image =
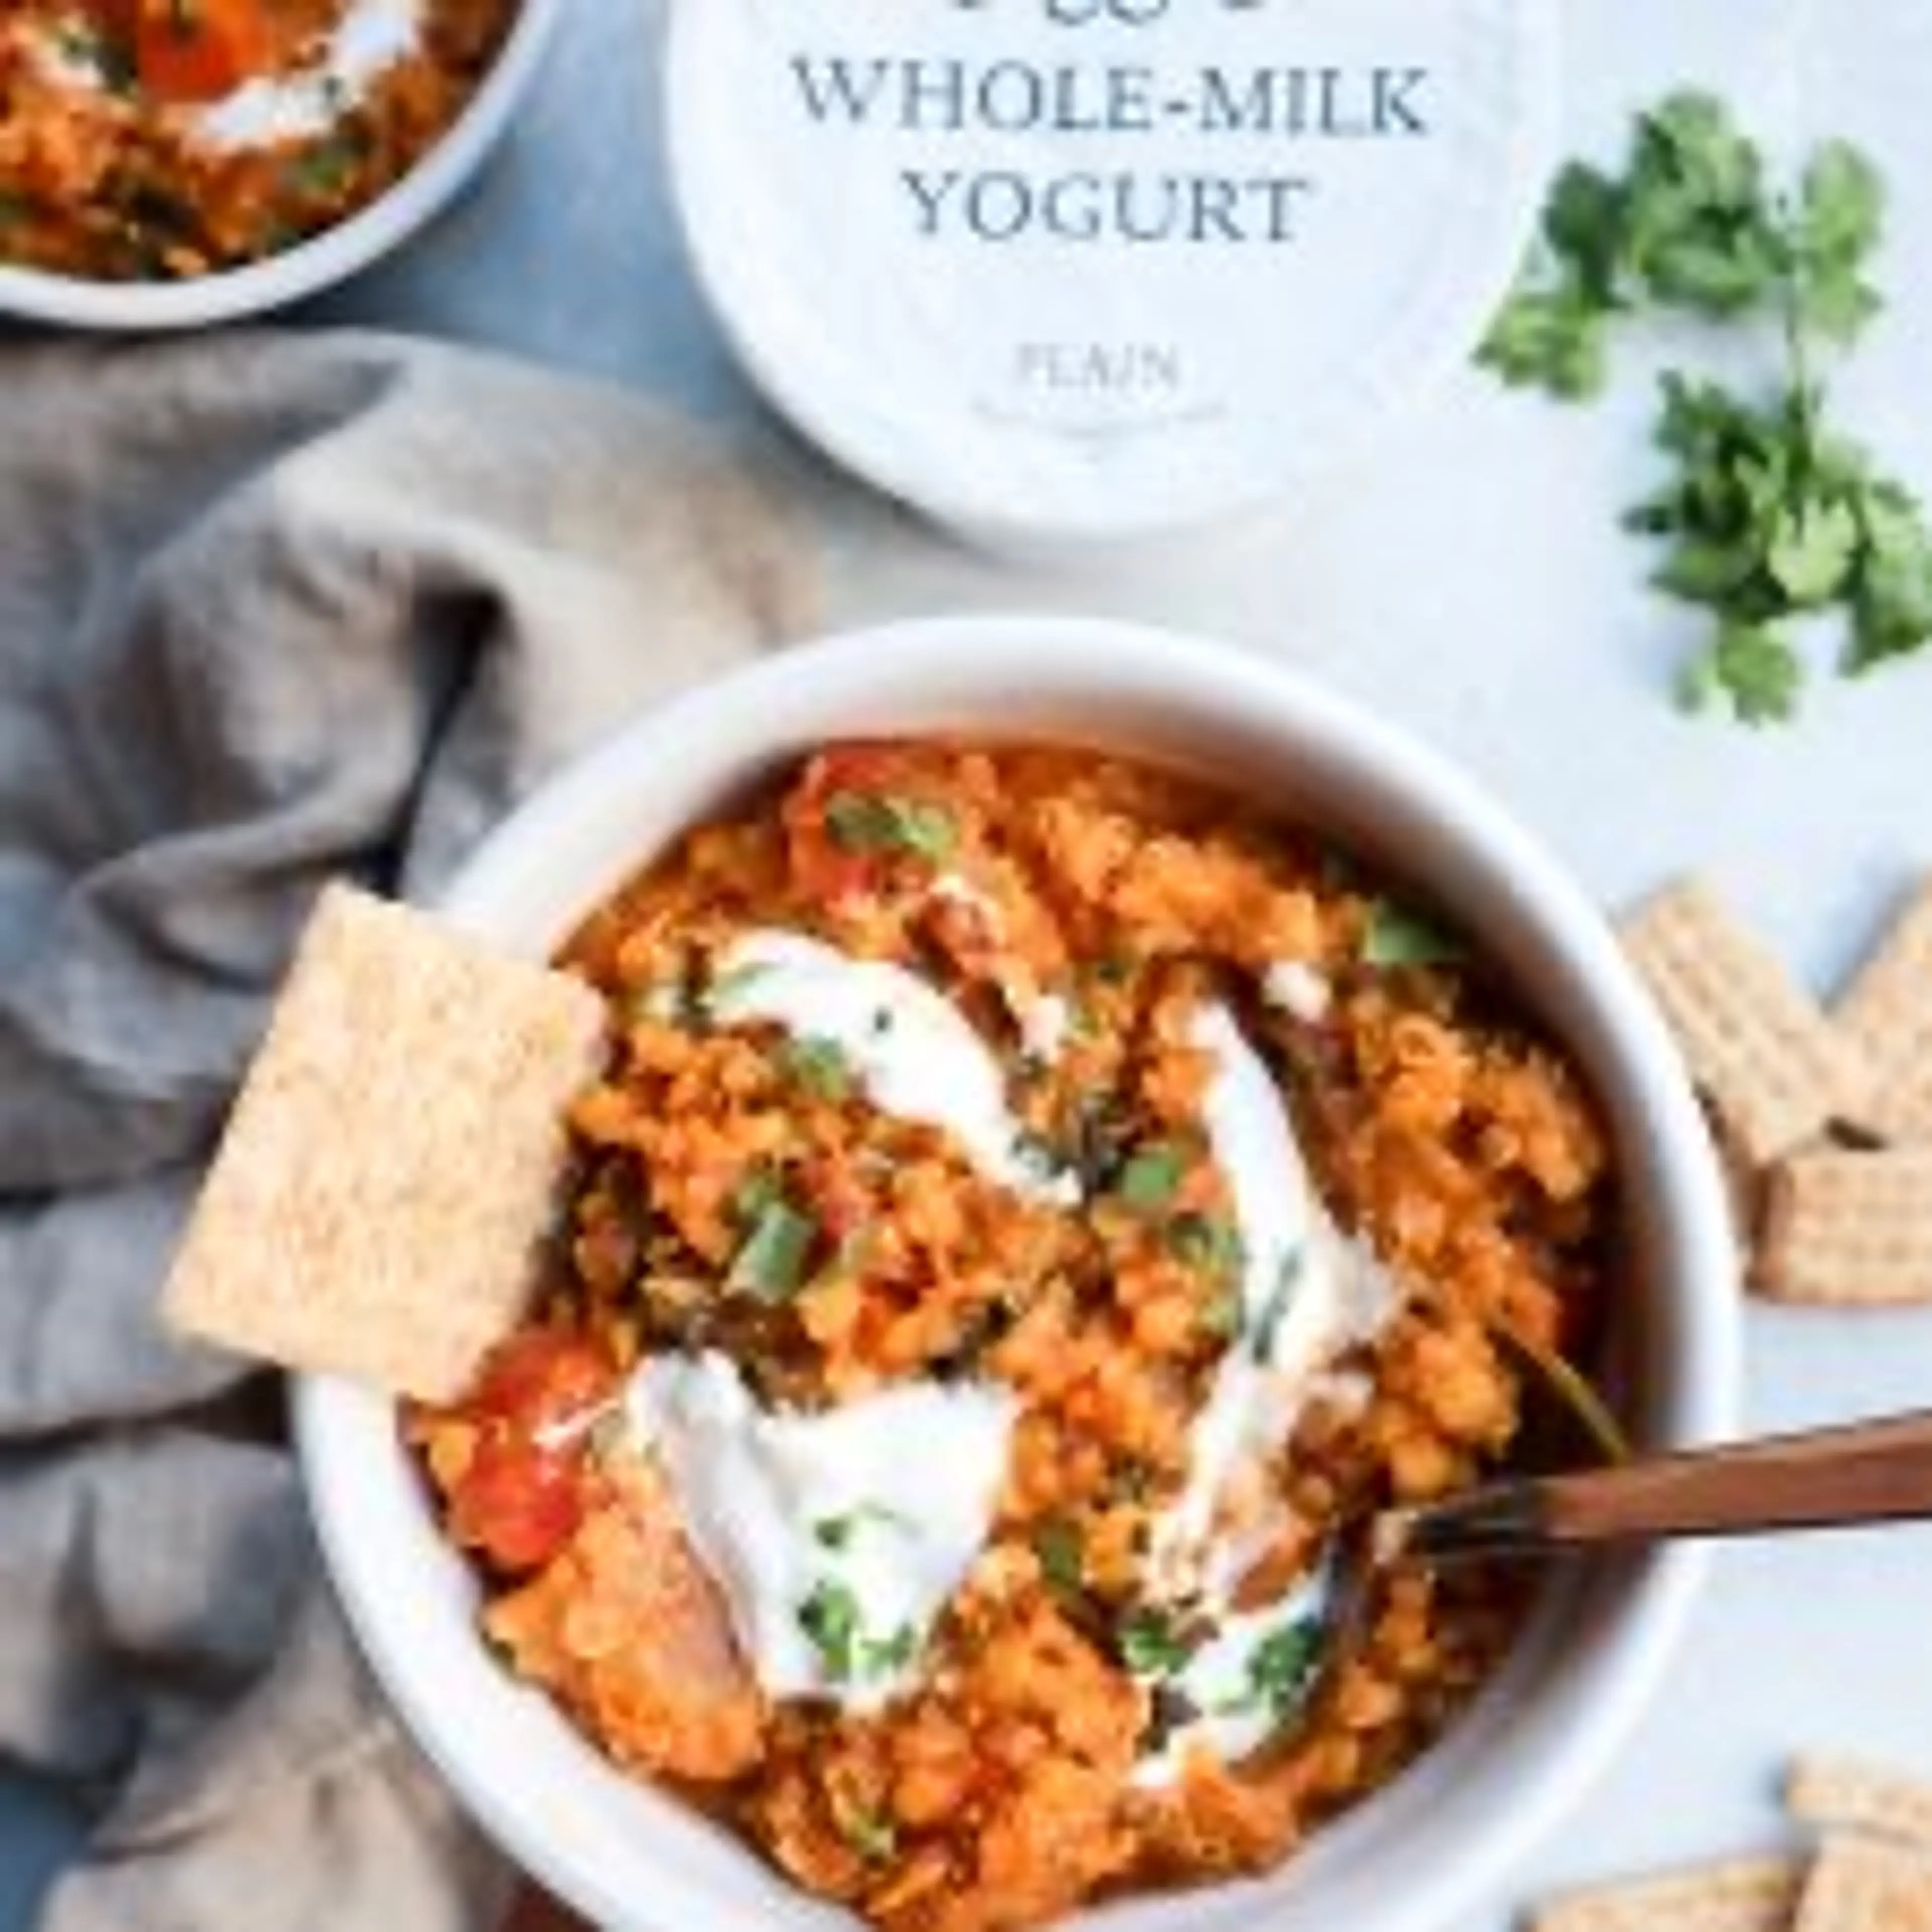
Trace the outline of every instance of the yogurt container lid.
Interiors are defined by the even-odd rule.
[[[989,539],[1052,544],[1127,538],[1208,523],[1298,492],[1324,476],[1473,346],[1508,284],[1532,226],[1555,140],[1556,27],[1553,0],[673,0],[665,65],[671,164],[688,242],[700,279],[753,377],[801,428],[850,467],[920,508]]]

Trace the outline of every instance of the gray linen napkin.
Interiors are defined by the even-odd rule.
[[[326,1597],[268,1396],[236,1362],[174,1343],[155,1326],[154,1294],[196,1178],[294,933],[321,881],[346,869],[414,895],[432,889],[495,815],[562,756],[646,700],[799,631],[813,597],[802,545],[747,477],[696,433],[630,400],[452,350],[370,336],[247,337],[117,352],[33,350],[0,354],[0,1752],[84,1790],[96,1820],[87,1859],[57,1882],[42,1924],[55,1932],[464,1932],[500,1910],[504,1877],[380,1708]]]

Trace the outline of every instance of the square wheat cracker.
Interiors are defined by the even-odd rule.
[[[1870,1093],[1859,1121],[1890,1140],[1932,1140],[1932,880],[1928,880],[1906,904],[1877,952],[1861,970],[1834,1011],[1834,1024],[1871,1072]]]
[[[1832,1756],[1804,1756],[1794,1761],[1787,1784],[1786,1805],[1794,1818],[1830,1830],[1856,1831],[1917,1844],[1927,1856],[1932,1856],[1932,1782],[1858,1760]]]
[[[1765,1294],[1785,1302],[1823,1306],[1880,1306],[1932,1304],[1932,1148],[1822,1150],[1797,1155],[1780,1165],[1772,1178],[1755,1280]]]
[[[494,953],[428,917],[340,886],[322,895],[242,1088],[164,1294],[169,1322],[209,1342],[293,1369],[343,1374],[420,1399],[446,1400],[460,1392],[488,1346],[507,1333],[528,1303],[538,1249],[551,1228],[567,1146],[565,1109],[599,1068],[604,1028],[602,1001],[581,981]]]
[[[1796,1932],[1932,1932],[1932,1860],[1921,1853],[1852,1834],[1827,1838],[1804,1889],[1796,1922]]]
[[[1868,1084],[1856,1053],[1767,950],[1737,922],[1708,884],[1690,879],[1665,890],[1622,922],[1621,932],[1628,952],[1673,1030],[1691,1073],[1751,1167],[1760,1168],[1819,1134],[1834,1120],[1861,1110]]]
[[[1530,1932],[1788,1932],[1804,1881],[1804,1866],[1796,1858],[1768,1856],[1740,1858],[1586,1889],[1545,1903],[1530,1921]]]

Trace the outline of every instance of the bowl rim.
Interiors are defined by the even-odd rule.
[[[97,280],[39,269],[0,265],[0,316],[110,334],[183,332],[242,319],[291,305],[345,281],[399,248],[441,213],[475,177],[506,131],[539,70],[566,0],[516,0],[515,18],[488,69],[456,118],[400,177],[361,208],[314,236],[262,260],[183,280],[150,283]]]
[[[1252,465],[1237,488],[1197,476],[1192,465],[1172,466],[1171,497],[1093,510],[1081,492],[1048,492],[1006,475],[986,480],[921,459],[894,432],[875,386],[826,380],[840,366],[817,352],[808,368],[796,344],[813,348],[810,323],[791,332],[769,322],[755,249],[743,244],[732,185],[706,164],[706,116],[717,89],[704,55],[708,10],[680,2],[669,8],[663,39],[664,149],[676,222],[686,256],[712,319],[755,387],[774,407],[840,466],[938,523],[997,552],[1071,554],[1114,550],[1144,540],[1188,538],[1302,500],[1324,476],[1345,472],[1444,389],[1466,362],[1520,270],[1559,148],[1564,28],[1557,0],[1512,0],[1528,84],[1511,124],[1511,158],[1481,244],[1460,262],[1459,277],[1389,338],[1390,356],[1406,366],[1369,384],[1345,423],[1333,424],[1312,459],[1298,440],[1271,465]]]
[[[1060,616],[923,618],[832,635],[789,648],[645,712],[559,772],[488,835],[442,896],[440,909],[460,923],[501,896],[542,892],[544,862],[560,833],[602,815],[656,748],[698,739],[734,718],[746,735],[782,737],[792,703],[826,679],[862,682],[882,668],[952,674],[984,697],[1004,675],[1057,656],[1106,662],[1086,682],[1186,702],[1189,694],[1222,716],[1245,704],[1281,740],[1334,743],[1375,770],[1374,782],[1430,811],[1454,844],[1511,879],[1540,931],[1561,945],[1599,1016],[1610,1023],[1620,1082],[1643,1100],[1679,1262],[1670,1310],[1680,1328],[1664,1440],[1673,1447],[1731,1434],[1739,1420],[1743,1316],[1734,1292],[1736,1254],[1723,1186],[1680,1056],[1600,913],[1553,858],[1470,777],[1409,734],[1298,672],[1234,648],[1137,625]],[[293,1396],[298,1457],[326,1563],[354,1632],[406,1726],[490,1834],[555,1891],[614,1928],[671,1928],[718,1910],[694,1888],[668,1886],[643,1910],[554,1840],[472,1751],[459,1714],[436,1706],[384,1609],[386,1594],[356,1538],[364,1477],[400,1466],[392,1402],[333,1378],[300,1376]],[[1588,1680],[1563,1688],[1580,1721],[1548,1748],[1534,1776],[1484,1818],[1484,1829],[1431,1858],[1427,1882],[1378,1910],[1374,1932],[1418,1932],[1448,1922],[1497,1883],[1582,1798],[1638,1724],[1678,1648],[1708,1566],[1702,1550],[1678,1546],[1634,1562],[1621,1577],[1614,1614],[1592,1619]],[[1400,1780],[1317,1838],[1304,1864],[1404,1788]],[[713,776],[740,778],[753,756],[734,742]],[[1256,1893],[1253,1924],[1287,1902],[1270,1890]]]

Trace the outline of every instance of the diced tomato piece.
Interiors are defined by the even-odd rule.
[[[460,1406],[464,1413],[481,1421],[503,1423],[513,1432],[527,1437],[587,1417],[610,1398],[617,1379],[614,1366],[602,1348],[560,1331],[527,1330],[511,1337],[492,1352],[472,1393]]]
[[[144,92],[163,101],[186,104],[218,99],[266,70],[269,52],[268,23],[262,0],[135,0],[138,8],[133,38],[136,71]]]
[[[448,1494],[449,1527],[458,1541],[477,1550],[497,1569],[517,1574],[540,1568],[558,1552],[582,1520],[589,1427],[615,1390],[616,1367],[603,1350],[579,1338],[550,1330],[531,1329],[512,1336],[492,1352],[472,1391],[453,1412],[478,1432],[470,1462]]]
[[[478,1443],[469,1467],[451,1494],[448,1519],[450,1532],[459,1543],[478,1550],[497,1570],[521,1574],[543,1567],[556,1555],[576,1532],[584,1516],[581,1454],[548,1452],[507,1434],[492,1432]]]

